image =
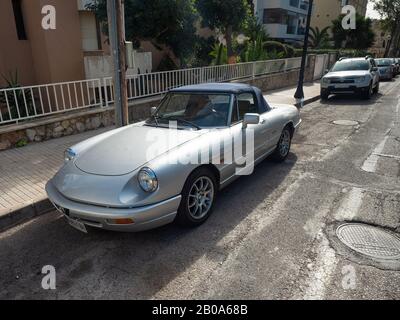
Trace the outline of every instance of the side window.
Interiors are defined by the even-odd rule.
[[[248,113],[259,113],[258,108],[256,101],[257,101],[252,93],[244,93],[237,96],[237,102],[239,114],[239,120],[243,120],[245,114]]]

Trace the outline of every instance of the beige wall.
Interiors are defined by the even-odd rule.
[[[324,28],[332,25],[332,21],[336,19],[341,13],[342,5],[341,7],[342,1],[340,0],[315,0],[314,2],[315,6],[314,11],[311,22],[312,27],[318,27],[320,30]],[[368,0],[350,0],[349,4],[354,6],[359,14],[365,16],[367,8]]]
[[[14,17],[14,15],[11,1],[7,1],[1,0],[0,3],[0,86],[5,85],[5,82],[1,75],[7,76],[10,72],[14,73],[17,69],[20,82],[26,84],[34,84],[36,80],[34,69],[32,69],[33,61],[31,53],[31,46],[30,41],[24,40],[18,40]]]
[[[84,79],[84,73],[83,56],[79,14],[76,1],[54,0],[22,0],[22,7],[26,32],[28,40],[18,40],[11,1],[1,0],[0,5],[0,41],[2,45],[0,49],[0,73],[8,72],[17,68],[23,85],[49,83]],[[42,17],[41,10],[44,5],[53,5],[56,9],[56,30],[44,30],[41,25]],[[4,81],[0,81],[0,85],[4,85]]]
[[[54,0],[24,0],[24,11],[29,13],[26,19],[26,27],[32,48],[32,53],[36,75],[36,79],[40,83],[79,80],[84,79],[84,74],[83,57],[79,16],[76,1]],[[41,12],[41,7],[48,4],[53,5],[57,8],[57,20],[56,30],[44,30],[41,26],[42,17]]]

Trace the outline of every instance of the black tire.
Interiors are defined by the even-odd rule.
[[[380,89],[380,84],[379,81],[374,89],[374,94],[378,94]]]
[[[278,143],[276,149],[272,155],[272,159],[276,162],[284,162],[287,158],[290,152],[291,145],[292,141],[292,131],[290,127],[286,126],[283,130]],[[286,147],[283,146],[283,144],[288,144]],[[288,141],[285,139],[289,139]]]
[[[321,91],[321,100],[324,101],[328,100],[329,96],[329,94],[327,93],[322,93]]]
[[[367,100],[371,99],[373,92],[373,91],[372,82],[368,88],[367,92],[363,93],[362,98],[363,96],[363,99]]]
[[[201,167],[195,170],[188,178],[183,188],[182,193],[182,198],[180,206],[177,213],[176,222],[180,225],[184,227],[197,227],[201,225],[209,218],[211,214],[216,200],[218,187],[217,180],[214,173],[209,169],[205,167]],[[204,181],[209,181],[212,185],[212,191],[210,194],[212,197],[211,203],[209,208],[207,211],[202,205],[198,212],[203,209],[207,212],[203,216],[199,215],[197,219],[192,212],[194,209],[190,202],[192,198],[194,202],[201,201],[197,198],[193,198],[191,194],[192,190],[198,190],[194,186],[197,182],[197,187],[201,186],[199,181],[204,178]],[[205,203],[206,206],[206,200]]]

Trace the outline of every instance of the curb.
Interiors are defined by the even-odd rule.
[[[321,96],[319,95],[305,100],[304,99],[303,106],[304,107],[306,105],[310,104],[316,101],[320,100]],[[302,106],[299,104],[295,104],[296,107],[299,108]]]
[[[11,228],[21,224],[51,211],[55,209],[51,202],[47,198],[39,201],[25,207],[12,211],[0,216],[0,232],[3,232]]]

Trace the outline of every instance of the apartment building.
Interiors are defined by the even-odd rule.
[[[320,30],[326,27],[330,27],[332,25],[332,21],[336,19],[341,13],[343,7],[347,5],[351,5],[355,7],[357,13],[365,17],[367,10],[368,0],[314,0],[314,9],[313,16],[311,22],[311,26],[315,28],[318,27]]]
[[[12,73],[18,72],[19,83],[23,85],[29,85],[88,79],[111,76],[112,72],[112,63],[109,48],[106,42],[106,38],[101,32],[100,26],[93,12],[87,10],[85,6],[93,0],[0,0],[0,40],[1,44],[0,53],[0,87],[5,86],[6,82],[1,75],[8,77]],[[42,24],[43,17],[42,8],[47,5],[53,5],[56,10],[56,29],[44,30]],[[141,73],[152,70],[151,54],[138,59],[144,67]],[[134,68],[129,73],[136,73],[138,68]]]
[[[309,0],[254,0],[254,6],[255,14],[259,21],[264,25],[266,30],[270,37],[270,38],[290,43],[300,43],[304,40],[305,27],[305,23],[309,6]]]

